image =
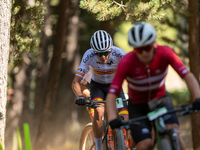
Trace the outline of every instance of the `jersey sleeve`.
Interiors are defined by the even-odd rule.
[[[126,71],[127,73],[126,68],[127,68],[124,60],[125,60],[124,56],[120,61],[118,65],[116,73],[110,86],[108,93],[111,93],[116,95],[117,96],[119,95],[122,87],[122,84],[126,76]]]
[[[184,78],[185,75],[189,73],[188,69],[186,67],[183,63],[175,53],[172,49],[168,48],[167,51],[168,54],[166,56],[168,57],[169,63],[173,68],[179,75],[181,78]]]
[[[91,71],[89,70],[84,76],[82,80],[81,81],[82,84],[86,85],[86,84],[91,82]]]
[[[90,57],[91,59],[90,54],[91,53],[88,49],[84,54],[82,58],[81,63],[79,67],[76,72],[76,75],[82,77],[83,78],[86,73],[90,70],[89,65]]]

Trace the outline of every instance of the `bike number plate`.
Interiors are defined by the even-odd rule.
[[[160,108],[147,114],[149,121],[150,121],[154,120],[163,115],[167,113],[167,109],[165,107],[161,107],[163,108]]]
[[[116,108],[119,109],[124,107],[122,98],[117,98],[116,101]]]

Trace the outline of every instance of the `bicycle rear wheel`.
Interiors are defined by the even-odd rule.
[[[81,136],[80,141],[79,150],[95,150],[95,146],[94,137],[92,130],[92,123],[88,123],[83,130]]]
[[[125,142],[123,133],[123,129],[115,129],[113,132],[113,136],[114,142],[115,150],[126,150]]]

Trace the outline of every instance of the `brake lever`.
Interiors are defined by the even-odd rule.
[[[89,107],[95,108],[99,107],[97,106],[100,105],[100,104],[94,101],[90,101],[90,103],[86,105]]]

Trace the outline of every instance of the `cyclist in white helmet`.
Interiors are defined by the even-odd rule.
[[[109,123],[112,128],[117,128],[121,126],[121,120],[117,119],[115,112],[115,106],[116,108],[115,100],[119,92],[119,87],[121,87],[123,80],[126,79],[128,83],[128,95],[130,99],[128,106],[129,118],[135,118],[146,115],[149,112],[161,107],[165,107],[169,110],[174,109],[172,102],[169,96],[166,91],[165,86],[165,81],[168,70],[168,65],[171,65],[174,69],[179,75],[186,83],[189,90],[192,96],[193,100],[199,100],[200,96],[200,89],[197,81],[193,75],[188,70],[178,57],[173,50],[166,46],[157,45],[155,41],[156,37],[156,31],[154,27],[150,24],[145,22],[138,22],[132,25],[134,26],[128,31],[128,39],[129,45],[135,49],[123,57],[118,65],[117,71],[114,78],[112,82],[106,99],[106,103],[108,118]],[[153,150],[153,143],[152,139],[151,134],[152,125],[148,119],[145,120],[141,121],[140,125],[135,125],[131,126],[132,135],[135,142],[138,150]],[[178,120],[176,114],[171,114],[163,116],[167,129],[175,129],[179,135],[179,125]],[[185,150],[185,146],[183,141],[180,136],[178,136],[180,146],[181,150]]]
[[[72,88],[74,92],[77,97],[76,102],[79,105],[86,105],[86,99],[91,93],[91,99],[99,101],[105,100],[110,84],[112,81],[116,71],[117,66],[122,57],[127,54],[125,51],[113,45],[113,41],[110,35],[106,31],[102,30],[97,30],[93,35],[90,42],[91,48],[87,50],[84,54],[80,65],[75,75],[74,79],[72,83]],[[102,150],[102,143],[103,125],[102,118],[104,114],[104,107],[97,107],[95,110],[91,108],[89,109],[89,113],[93,123],[93,134],[94,132],[96,150]],[[90,69],[91,73],[90,92],[88,92],[87,88],[81,83],[83,78]],[[119,111],[119,115],[123,115],[127,120],[128,114],[127,109],[122,109]],[[120,91],[117,97],[125,98],[122,88],[120,86]]]

